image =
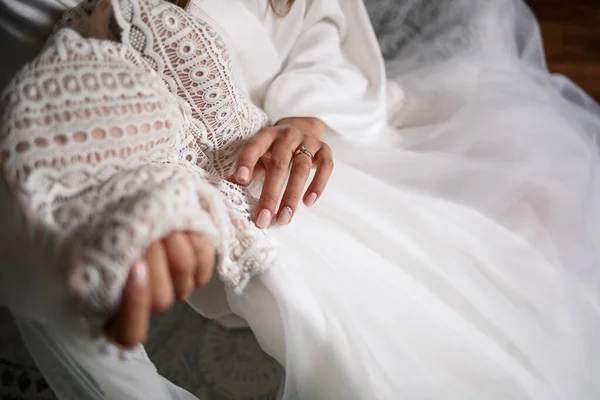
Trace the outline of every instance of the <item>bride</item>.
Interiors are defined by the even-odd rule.
[[[398,4],[398,18],[405,18],[406,32],[398,57],[385,65],[361,0],[230,1],[86,0],[63,15],[41,52],[13,77],[2,98],[1,157],[0,299],[11,308],[34,358],[60,399],[196,399],[160,376],[139,343],[144,341],[150,314],[168,309],[177,299],[186,299],[198,312],[231,328],[250,326],[264,350],[286,368],[281,399],[597,399],[600,395],[600,214],[600,107],[567,79],[547,73],[536,20],[520,0],[455,0],[433,4],[409,0]],[[7,81],[35,48],[66,1],[36,0],[32,3],[1,0],[8,11],[1,33],[14,53],[2,70]],[[118,354],[102,351],[115,346],[129,349]]]

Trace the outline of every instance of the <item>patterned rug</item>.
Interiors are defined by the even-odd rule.
[[[27,350],[9,313],[6,309],[0,308],[0,400],[54,400],[55,398],[52,391],[37,369]]]
[[[149,340],[146,346],[148,354],[157,366],[160,373],[176,384],[185,388],[202,400],[271,400],[276,398],[283,371],[279,364],[263,352],[250,330],[226,330],[211,321],[204,319],[186,304],[179,304],[169,312],[153,319]],[[34,362],[28,352],[7,309],[0,309],[0,400],[56,400],[54,394],[37,369]],[[192,374],[188,371],[199,371]]]

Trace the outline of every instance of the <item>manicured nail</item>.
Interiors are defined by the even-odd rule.
[[[259,214],[257,219],[256,224],[259,228],[264,229],[268,228],[271,222],[272,218],[272,214],[269,210],[265,209],[263,209]]]
[[[314,205],[317,199],[317,194],[315,193],[311,193],[310,195],[306,197],[305,204],[308,207],[310,207]]]
[[[236,179],[241,182],[245,182],[249,180],[250,178],[250,171],[248,167],[243,166],[239,168],[236,174]]]
[[[140,260],[134,263],[132,274],[133,272],[133,280],[135,285],[139,287],[145,287],[148,283],[148,267],[146,262]]]
[[[277,219],[277,223],[282,226],[288,225],[289,224],[291,220],[293,215],[293,210],[289,207],[287,206],[285,207],[279,211]]]

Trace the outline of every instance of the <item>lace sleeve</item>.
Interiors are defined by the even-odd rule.
[[[45,225],[44,232],[61,243],[55,252],[69,255],[56,273],[62,276],[65,290],[77,299],[80,313],[90,322],[102,323],[116,307],[130,266],[149,243],[175,230],[197,231],[212,239],[220,254],[219,276],[239,293],[250,278],[270,266],[274,258],[274,244],[249,221],[255,199],[244,189],[226,181],[240,146],[266,122],[265,115],[238,94],[231,76],[231,61],[222,42],[209,26],[191,17],[173,5],[151,0],[114,0],[112,10],[100,7],[82,16],[77,26],[90,26],[86,18],[99,18],[109,24],[102,40],[85,37],[71,29],[59,29],[49,41],[43,52],[17,75],[2,97],[2,124],[0,138],[0,154],[3,170],[24,207]]]
[[[178,162],[178,147],[185,133],[187,124],[178,101],[166,90],[160,78],[143,67],[143,63],[134,53],[117,43],[84,39],[72,30],[62,30],[57,33],[40,56],[20,72],[4,94],[0,144],[4,171],[27,210],[46,225],[46,234],[56,236],[62,244],[56,252],[68,249],[70,262],[56,273],[66,274],[65,289],[80,301],[80,310],[88,321],[103,322],[116,307],[129,268],[149,243],[174,230],[198,231],[210,237],[218,247],[229,241],[218,228],[232,224],[221,196],[200,168],[193,169]]]
[[[230,183],[225,178],[231,175],[238,153],[245,141],[257,133],[268,121],[265,113],[240,94],[235,82],[232,67],[233,59],[225,43],[210,23],[191,15],[178,6],[159,0],[113,0],[115,23],[119,30],[118,40],[133,49],[155,71],[162,77],[170,91],[185,105],[190,124],[186,141],[181,148],[180,159],[208,171],[213,184],[221,192],[233,223],[231,235],[236,237],[230,244],[224,257],[226,261],[219,271],[222,279],[237,292],[241,292],[249,280],[272,265],[276,254],[275,245],[264,232],[259,230],[251,221],[257,200],[247,189]]]

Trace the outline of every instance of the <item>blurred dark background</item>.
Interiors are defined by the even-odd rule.
[[[526,0],[539,19],[544,40],[549,67],[554,72],[564,74],[573,80],[596,99],[600,102],[600,0]]]

